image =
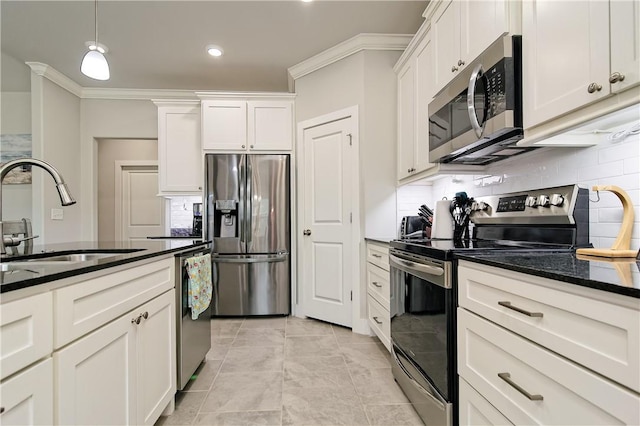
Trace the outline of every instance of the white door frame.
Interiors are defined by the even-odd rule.
[[[353,156],[351,181],[352,185],[351,191],[354,197],[352,201],[352,208],[353,218],[351,235],[352,245],[352,289],[353,293],[352,314],[352,330],[357,333],[364,334],[370,334],[367,318],[366,303],[360,303],[366,295],[366,289],[362,288],[360,277],[360,244],[361,236],[360,213],[360,190],[359,126],[358,105],[353,106],[300,122],[297,125],[296,157],[298,162],[304,158],[304,131],[314,127],[347,118],[353,118],[352,138]],[[293,314],[299,317],[305,317],[303,278],[303,256],[297,254],[297,275],[296,286],[292,288]],[[306,194],[301,191],[297,191],[298,196],[296,206],[297,225],[294,229],[297,248],[304,247],[301,240],[304,224],[300,219],[303,215]],[[302,182],[298,163],[296,161],[296,179],[298,183]]]
[[[154,160],[118,160],[114,162],[115,174],[115,232],[116,240],[122,236],[122,178],[122,169],[129,167],[158,167],[158,161]],[[167,208],[166,204],[165,202],[164,228],[167,228]]]

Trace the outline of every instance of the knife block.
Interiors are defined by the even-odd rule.
[[[609,191],[614,193],[621,200],[623,209],[623,218],[620,230],[616,239],[610,249],[590,248],[580,248],[575,252],[579,255],[584,255],[611,258],[635,258],[639,251],[630,249],[631,235],[634,223],[634,210],[629,196],[624,190],[616,186],[593,186],[592,191]]]

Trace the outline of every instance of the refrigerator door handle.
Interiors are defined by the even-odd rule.
[[[245,164],[246,156],[242,155],[239,162],[238,167],[239,192],[240,198],[238,205],[239,212],[237,220],[237,224],[239,232],[239,237],[242,251],[246,251],[246,232],[245,228],[246,206],[246,201],[247,193],[245,189],[246,185],[246,179],[247,175],[245,169]]]
[[[212,261],[216,263],[241,263],[245,264],[250,263],[267,263],[282,262],[286,260],[288,256],[288,253],[281,253],[274,255],[269,255],[256,257],[256,256],[222,256],[212,256]]]
[[[246,204],[247,202],[246,211],[246,238],[247,250],[249,250],[249,245],[252,240],[252,231],[253,199],[253,194],[252,182],[253,178],[252,169],[252,157],[247,155],[246,166],[247,164],[246,181]]]

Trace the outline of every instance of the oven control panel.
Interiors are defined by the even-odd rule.
[[[476,197],[474,201],[486,205],[486,209],[472,209],[471,220],[474,224],[502,224],[506,223],[515,224],[560,224],[575,223],[574,213],[588,208],[588,190],[579,188],[575,185],[568,185],[559,187],[545,188],[495,195]]]
[[[526,206],[527,195],[519,195],[521,196],[506,197],[502,197],[498,199],[498,204],[496,210],[498,212],[507,212],[524,211]]]

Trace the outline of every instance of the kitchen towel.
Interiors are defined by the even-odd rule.
[[[453,231],[454,225],[450,210],[451,200],[441,200],[436,202],[431,233],[431,238],[436,239],[453,239]]]
[[[210,253],[205,255],[192,257],[186,260],[188,277],[189,277],[188,290],[188,305],[191,309],[191,314],[192,320],[196,320],[200,314],[206,310],[210,304],[212,299],[211,257]]]

